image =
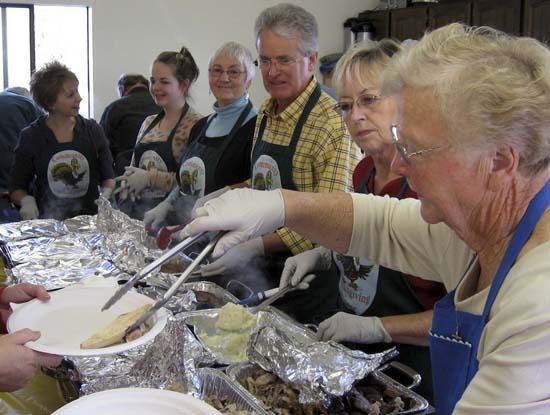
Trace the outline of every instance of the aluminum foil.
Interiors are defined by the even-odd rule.
[[[246,411],[251,415],[266,415],[270,413],[265,411],[259,403],[239,384],[231,379],[221,371],[209,368],[202,368],[197,371],[197,373],[201,387],[200,394],[200,399],[205,400],[210,397],[214,397],[231,404],[235,404],[240,411]],[[223,411],[222,413],[231,414],[232,412]],[[241,415],[244,413],[240,412]]]
[[[275,373],[284,381],[290,383],[300,391],[299,402],[304,403],[322,402],[328,405],[332,397],[341,396],[352,388],[355,381],[363,378],[387,360],[399,354],[394,348],[382,353],[369,355],[357,350],[351,350],[335,342],[315,342],[307,344],[297,342],[278,327],[261,326],[254,329],[248,344],[247,355],[251,362],[256,363],[265,370]]]
[[[96,219],[97,231],[105,237],[94,246],[95,253],[112,262],[122,271],[129,274],[134,274],[143,268],[155,259],[162,255],[162,251],[156,247],[154,239],[148,235],[145,230],[142,222],[131,218],[122,212],[114,209],[106,199],[100,198],[98,201],[98,214]]]
[[[125,387],[138,387],[180,390],[182,388],[196,395],[200,394],[200,382],[196,375],[196,362],[202,360],[202,349],[186,325],[176,317],[171,317],[165,329],[150,342],[124,353],[106,356],[78,358],[72,359],[80,375],[79,381],[82,382],[81,395],[85,395],[104,390]]]
[[[39,220],[34,220],[15,222],[0,225],[0,242],[7,242],[39,237],[54,237],[65,234],[69,231],[62,222],[52,219],[37,219]]]
[[[120,278],[126,276],[110,262],[93,256],[75,257],[66,256],[57,258],[47,258],[21,264],[12,268],[8,271],[11,283],[30,283],[44,286],[48,290],[58,289],[66,287],[80,281],[85,277],[98,276]]]
[[[85,238],[79,235],[70,233],[56,238],[50,237],[43,237],[14,241],[6,243],[5,250],[13,264],[18,264],[28,262],[38,262],[48,259],[91,257],[91,251]]]
[[[197,302],[196,297],[193,291],[184,290],[176,292],[176,294],[172,296],[164,306],[175,315],[184,312],[188,312],[197,309]],[[136,287],[136,291],[149,297],[156,301],[161,299],[168,289],[152,286],[147,286],[145,287]]]

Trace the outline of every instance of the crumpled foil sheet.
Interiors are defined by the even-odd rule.
[[[300,391],[299,399],[300,403],[322,402],[327,406],[333,396],[342,396],[351,389],[355,381],[363,378],[387,360],[396,356],[398,352],[393,348],[382,353],[374,354],[366,354],[357,350],[351,350],[335,342],[315,342],[307,344],[297,343],[278,328],[267,326],[262,326],[254,330],[248,343],[247,354],[250,361],[259,365],[265,370],[273,372],[286,382],[290,383]]]
[[[202,360],[202,348],[184,322],[176,317],[170,317],[165,329],[150,342],[121,354],[95,357],[83,357],[71,358],[80,375],[80,379],[72,379],[82,381],[81,396],[109,389],[128,387],[137,387],[167,389],[184,389],[200,397],[200,382],[196,375],[197,362]]]
[[[154,239],[147,235],[142,222],[131,218],[122,212],[114,209],[106,199],[100,198],[98,201],[98,214],[96,220],[97,232],[105,236],[95,248],[100,255],[114,263],[118,268],[127,273],[132,275],[146,266],[146,265],[162,255],[162,251],[156,247]]]
[[[54,237],[68,233],[67,227],[62,222],[52,219],[39,219],[37,220],[32,220],[9,223],[0,225],[0,242],[6,242],[39,237]]]
[[[18,265],[8,270],[10,277],[10,282],[15,283],[29,283],[41,285],[48,290],[63,288],[78,282],[87,277],[97,276],[121,278],[127,278],[126,274],[124,274],[110,262],[103,259],[91,256],[83,257],[75,257],[67,256],[56,258],[47,258]]]
[[[28,262],[38,262],[50,258],[74,258],[87,257],[91,256],[91,251],[85,238],[77,234],[71,233],[56,238],[50,237],[42,237],[15,241],[6,243],[5,250],[7,254],[13,263],[18,264]]]
[[[168,301],[163,307],[167,309],[175,315],[184,312],[196,310],[198,304],[195,293],[190,290],[178,290]],[[168,289],[152,286],[148,287],[137,287],[136,291],[149,297],[155,300],[161,299]]]

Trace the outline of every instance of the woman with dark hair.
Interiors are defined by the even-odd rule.
[[[47,111],[47,115],[41,117],[21,132],[19,145],[17,147],[9,185],[10,197],[15,204],[21,207],[20,214],[22,219],[50,218],[63,219],[79,215],[97,213],[97,207],[94,201],[98,198],[100,186],[104,196],[109,197],[114,187],[112,160],[107,140],[101,128],[95,121],[85,119],[78,114],[81,100],[78,90],[78,80],[75,74],[64,65],[55,60],[34,73],[31,80],[31,93],[35,102]]]
[[[176,185],[176,173],[181,156],[187,147],[190,132],[192,127],[202,116],[190,107],[187,101],[191,84],[198,78],[199,70],[192,55],[185,46],[178,52],[162,52],[153,63],[151,71],[151,92],[156,102],[163,110],[155,116],[150,116],[145,119],[139,132],[131,164],[125,170],[125,174],[115,179],[122,184],[116,191],[119,195],[121,209],[134,218],[142,220],[144,212],[159,204]]]

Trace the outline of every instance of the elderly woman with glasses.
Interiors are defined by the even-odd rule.
[[[250,158],[257,111],[248,97],[248,91],[255,74],[255,68],[251,52],[244,46],[236,42],[227,42],[216,50],[209,63],[209,86],[216,100],[213,106],[214,113],[198,121],[193,127],[190,133],[189,143],[180,160],[176,177],[178,184],[164,201],[144,214],[145,225],[156,229],[165,219],[174,209],[179,222],[188,219],[195,200],[206,195],[216,195],[227,191],[227,186],[243,182],[250,176]]]
[[[288,191],[256,192],[244,189],[235,190],[209,202],[197,212],[198,218],[184,230],[187,234],[216,229],[230,230],[218,244],[215,254],[224,251],[233,243],[265,233],[284,225],[321,244],[348,255],[366,257],[382,265],[444,283],[450,293],[436,304],[430,334],[430,347],[437,414],[549,414],[550,408],[550,308],[548,299],[550,264],[550,50],[533,39],[513,37],[488,28],[472,28],[453,23],[424,36],[420,43],[400,54],[384,72],[381,94],[395,96],[397,111],[392,132],[399,154],[394,157],[391,169],[405,177],[420,200],[353,194],[307,194]]]
[[[423,377],[418,392],[428,399],[432,400],[432,392],[428,333],[431,325],[433,304],[446,294],[443,284],[426,280],[379,265],[366,258],[356,257],[333,253],[327,248],[319,247],[288,258],[281,279],[281,287],[301,281],[305,275],[329,270],[334,261],[339,283],[338,308],[342,311],[323,321],[319,327],[320,339],[360,343],[356,346],[372,354],[389,348],[395,343],[400,353],[399,360],[417,370]],[[391,164],[396,152],[390,133],[390,127],[395,115],[395,100],[380,97],[381,75],[395,54],[401,50],[401,45],[391,40],[385,39],[379,42],[358,44],[343,55],[336,66],[333,76],[333,87],[338,96],[338,102],[335,108],[342,116],[354,141],[367,156],[358,165],[353,173],[354,190],[358,193],[394,197],[400,199],[417,197],[408,184],[406,178],[391,170]]]

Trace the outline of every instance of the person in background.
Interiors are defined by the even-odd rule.
[[[176,185],[176,173],[181,156],[187,147],[191,129],[202,116],[189,106],[188,100],[191,84],[199,77],[199,70],[192,55],[185,46],[179,52],[169,51],[163,52],[154,60],[151,72],[151,92],[157,105],[163,110],[155,116],[151,115],[145,119],[138,134],[131,163],[125,170],[124,175],[117,177],[116,181],[120,183],[120,187],[114,192],[119,194],[119,208],[131,217],[142,220],[145,212],[158,205]]]
[[[23,388],[28,381],[33,378],[39,366],[52,367],[58,366],[64,357],[35,351],[26,347],[25,343],[38,340],[41,333],[28,329],[24,329],[8,334],[0,335],[0,391],[9,392]],[[45,302],[51,298],[43,287],[26,283],[0,288],[0,324],[1,322],[0,333],[6,333],[5,324],[11,312],[10,303],[24,303],[35,298]]]
[[[114,161],[114,170],[116,175],[124,174],[124,168],[130,164],[136,139],[141,126],[147,116],[159,113],[161,108],[157,106],[149,90],[149,81],[141,74],[125,74],[120,75],[117,84],[117,91],[120,97],[105,108],[101,118],[100,123],[110,143],[110,148]]]
[[[218,243],[214,253],[221,254],[236,243],[287,226],[323,245],[350,256],[366,257],[386,267],[444,283],[449,293],[434,306],[430,343],[436,414],[441,415],[547,415],[550,411],[550,347],[550,303],[548,299],[550,264],[550,53],[547,46],[531,38],[514,37],[487,27],[472,28],[455,23],[426,34],[415,46],[400,53],[385,69],[380,94],[397,99],[397,113],[390,129],[397,153],[392,162],[392,170],[405,178],[418,195],[418,200],[355,194],[318,194],[287,191],[257,192],[247,189],[232,190],[196,209],[198,218],[183,230],[184,235],[217,230],[229,231]]]
[[[445,295],[445,287],[440,283],[429,281],[381,266],[365,258],[351,257],[335,253],[321,246],[288,259],[282,274],[281,287],[303,279],[308,274],[328,270],[331,260],[335,261],[337,273],[333,277],[339,279],[339,307],[342,311],[322,322],[319,326],[320,339],[349,342],[369,353],[376,353],[396,345],[399,352],[399,361],[412,367],[422,375],[422,384],[415,390],[429,401],[433,401],[431,379],[430,356],[428,346],[428,335],[431,325],[433,304]],[[416,193],[409,187],[406,179],[391,170],[391,163],[396,153],[389,129],[395,116],[395,100],[381,97],[380,90],[383,71],[402,47],[388,38],[377,42],[359,43],[347,51],[341,58],[336,66],[332,80],[334,89],[338,96],[337,110],[342,116],[354,141],[367,156],[357,165],[353,175],[355,193],[386,195],[400,199],[417,197]]]
[[[47,115],[41,117],[21,132],[20,141],[17,148],[9,185],[10,195],[13,202],[20,207],[20,215],[23,220],[42,218],[63,219],[79,215],[97,213],[97,207],[94,202],[99,196],[100,187],[103,195],[108,197],[114,187],[112,160],[107,141],[101,128],[95,121],[86,119],[79,115],[79,107],[81,100],[78,90],[78,78],[66,66],[58,62],[53,61],[34,73],[31,80],[31,93],[35,102],[47,111]]]
[[[318,55],[318,26],[314,16],[299,6],[284,3],[264,9],[255,21],[255,36],[264,86],[271,97],[261,106],[256,125],[252,155],[250,185],[255,189],[268,190],[280,188],[314,192],[348,191],[352,189],[352,172],[360,157],[359,149],[352,142],[341,117],[334,109],[335,101],[321,90],[321,86],[314,76]],[[236,246],[214,262],[201,268],[202,276],[236,272],[251,261],[263,257],[267,258],[271,286],[278,285],[284,260],[289,256],[313,248],[312,243],[287,227],[273,233]],[[310,322],[335,299],[338,282],[334,279],[327,280],[319,275],[308,294],[291,293],[277,305],[300,320]]]
[[[4,223],[18,220],[19,216],[9,200],[8,184],[9,180],[10,172],[14,157],[14,151],[18,143],[20,131],[39,117],[43,113],[29,97],[29,91],[21,87],[13,87],[0,92],[0,191],[1,195],[0,202],[0,223]]]
[[[244,46],[236,42],[227,42],[217,49],[211,58],[208,67],[210,89],[216,100],[213,106],[214,113],[198,121],[193,127],[189,136],[189,143],[181,158],[176,177],[178,184],[164,201],[144,215],[144,224],[156,230],[169,214],[175,210],[180,223],[187,219],[196,198],[218,191],[230,185],[243,182],[250,176],[250,156],[257,112],[248,97],[248,91],[255,74],[255,68],[251,52]],[[182,199],[190,199],[191,203],[177,203]]]

